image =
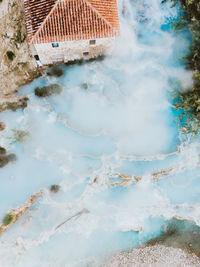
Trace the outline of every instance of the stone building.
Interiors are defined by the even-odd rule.
[[[120,31],[117,4],[117,0],[24,0],[25,13],[26,19],[28,38],[31,51],[37,61],[43,64],[52,64],[58,62],[66,62],[74,60],[94,58],[100,55],[109,54],[112,50],[114,45],[115,39],[120,33]]]

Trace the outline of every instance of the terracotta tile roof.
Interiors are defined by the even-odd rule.
[[[116,36],[120,34],[117,4],[116,0],[24,0],[27,29],[29,41],[30,44],[53,42],[60,42],[69,40],[93,39],[111,37]]]

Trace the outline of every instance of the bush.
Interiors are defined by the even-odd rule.
[[[53,185],[51,185],[50,190],[51,192],[56,193],[60,190],[60,186],[55,184]]]
[[[12,153],[8,155],[7,154],[7,158],[9,162],[15,162],[17,160],[17,156],[13,153]]]
[[[9,213],[8,214],[7,213],[3,219],[3,225],[6,226],[14,222],[15,218],[15,216],[13,214]]]
[[[2,155],[1,153],[0,158],[0,168],[2,168],[8,164],[9,162],[9,160],[7,156],[6,155]]]
[[[176,29],[182,29],[186,27],[190,30],[192,37],[192,43],[190,49],[190,51],[186,57],[187,68],[195,72],[193,77],[194,83],[193,88],[189,88],[185,91],[180,90],[177,95],[176,100],[175,108],[183,110],[179,118],[184,127],[187,131],[185,132],[192,132],[196,135],[199,131],[200,127],[200,7],[199,0],[170,0],[175,6],[178,2],[184,11],[181,17],[181,22],[175,25]],[[162,0],[163,3],[169,1],[169,0]]]
[[[61,85],[55,84],[51,84],[46,86],[40,87],[35,88],[35,95],[39,97],[45,97],[49,96],[53,94],[59,94],[62,90],[60,86]]]
[[[8,58],[8,59],[12,61],[14,59],[15,55],[12,51],[8,50],[6,53],[6,54]]]
[[[85,90],[89,89],[88,88],[88,84],[87,83],[83,83],[82,85],[81,83],[81,88],[83,88]]]
[[[52,76],[59,77],[63,75],[63,71],[62,68],[57,65],[53,65],[47,72],[48,77],[49,76]]]
[[[2,155],[6,154],[6,149],[0,146],[0,154]]]

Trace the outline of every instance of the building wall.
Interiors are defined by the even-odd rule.
[[[65,62],[82,59],[87,59],[96,57],[102,55],[110,54],[114,48],[114,44],[115,38],[103,38],[99,39],[96,39],[96,44],[90,44],[90,40],[69,41],[65,42],[59,42],[59,47],[52,47],[52,43],[48,43],[36,44],[31,46],[31,51],[33,55],[38,55],[40,60],[42,64],[46,65],[47,64],[52,64],[58,62]],[[82,53],[86,53],[89,52],[89,55],[84,54]]]

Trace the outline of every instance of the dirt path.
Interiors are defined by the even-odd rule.
[[[30,81],[37,76],[41,75],[42,70],[38,69],[35,62],[34,58],[30,55],[26,35],[26,29],[24,12],[23,5],[23,0],[3,0],[0,3],[0,71],[0,112],[6,109],[10,109],[14,110],[17,108],[26,106],[27,98],[25,97],[17,97],[13,95],[18,91],[18,87]]]

